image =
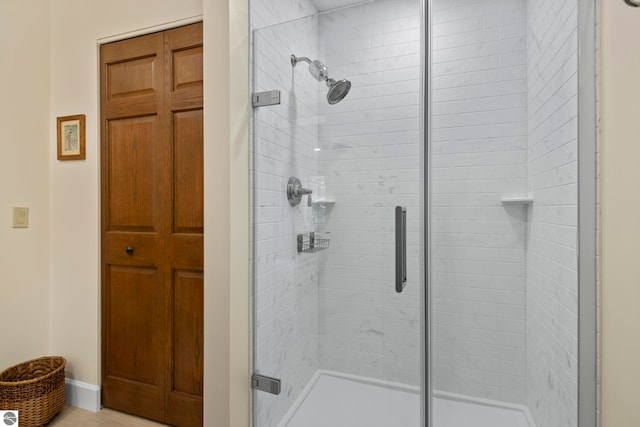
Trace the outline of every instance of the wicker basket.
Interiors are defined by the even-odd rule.
[[[45,424],[64,408],[65,402],[65,370],[66,360],[61,357],[51,356],[31,360],[11,367],[0,373],[0,410],[19,410],[19,422],[21,427],[38,426]]]

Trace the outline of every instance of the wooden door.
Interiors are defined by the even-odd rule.
[[[101,116],[102,306],[102,397],[104,406],[178,426],[202,426],[203,350],[203,96],[202,28],[201,23],[101,46]]]

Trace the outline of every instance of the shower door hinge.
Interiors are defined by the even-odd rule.
[[[279,395],[281,390],[281,383],[279,379],[273,378],[268,377],[256,374],[253,374],[252,379],[252,388],[265,392],[270,393],[275,395]]]
[[[262,92],[258,93],[254,93],[252,96],[252,105],[255,109],[255,107],[261,107],[275,105],[280,105],[280,90],[273,90],[271,91]]]

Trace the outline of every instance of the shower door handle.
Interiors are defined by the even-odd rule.
[[[407,269],[406,236],[406,208],[399,206],[395,207],[395,265],[396,270],[395,289],[397,293],[401,293],[406,285],[407,279]]]

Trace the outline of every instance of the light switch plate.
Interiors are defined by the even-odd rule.
[[[29,224],[29,207],[13,207],[13,228],[28,228]]]

